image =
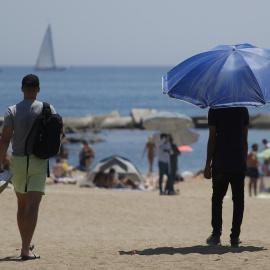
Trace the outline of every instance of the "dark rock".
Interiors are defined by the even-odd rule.
[[[142,127],[143,120],[153,114],[159,112],[155,109],[149,109],[133,108],[132,110],[131,108],[130,114],[134,123],[135,127],[142,128],[143,126]]]
[[[259,114],[254,115],[250,117],[250,128],[263,129],[269,129],[270,127],[270,113],[267,113],[263,114],[259,113]]]
[[[208,117],[206,116],[199,116],[195,117],[192,117],[193,123],[194,121],[195,128],[208,128]]]

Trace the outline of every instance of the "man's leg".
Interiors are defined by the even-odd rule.
[[[152,173],[153,171],[153,164],[154,158],[151,154],[151,156],[148,156],[149,166],[149,172]]]
[[[250,177],[249,184],[249,195],[251,198],[252,194],[252,187],[253,179],[254,178]]]
[[[216,172],[217,173],[213,173],[212,182],[213,193],[212,196],[212,221],[211,223],[213,228],[213,232],[212,234],[216,236],[220,236],[222,233],[222,213],[223,199],[226,194],[228,188],[229,182],[229,180],[227,174],[220,173]]]
[[[29,251],[29,247],[36,227],[38,215],[39,206],[42,198],[43,193],[41,192],[34,191],[30,191],[26,194],[27,196],[27,207],[24,219],[23,229],[22,245],[21,256],[27,256],[34,257],[33,253]]]
[[[254,195],[257,196],[257,186],[258,178],[255,178],[254,181]]]
[[[23,241],[24,229],[24,225],[27,208],[27,194],[22,194],[18,192],[15,192],[17,197],[17,203],[18,207],[17,216],[17,222],[19,230],[21,236],[21,240]]]
[[[165,163],[165,168],[164,166],[165,170],[164,168],[164,174],[166,174],[167,178],[165,190],[166,195],[167,193],[170,194],[171,188],[171,181],[169,173],[169,164],[167,163]]]
[[[249,187],[249,195],[251,198],[252,194],[252,189],[255,196],[256,196],[257,190],[256,191],[257,187],[257,185],[256,181],[257,183],[257,178],[250,178]]]
[[[230,237],[239,239],[238,238],[240,234],[240,230],[243,218],[244,208],[244,187],[245,181],[244,183],[245,178],[245,174],[243,173],[237,173],[239,174],[234,174],[230,181],[232,191],[233,209],[233,217],[231,233]]]
[[[174,192],[174,178],[172,174],[174,173],[172,173],[172,169],[171,167],[169,171],[169,167],[168,169],[167,173],[168,183],[169,194],[173,194]]]
[[[163,192],[162,184],[163,178],[164,173],[165,175],[165,167],[164,165],[165,163],[159,161],[158,163],[159,167],[159,184],[160,194],[164,193]]]

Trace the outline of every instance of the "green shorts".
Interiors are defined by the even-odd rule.
[[[24,194],[30,191],[37,191],[41,192],[45,195],[45,190],[47,175],[47,168],[48,164],[47,160],[37,158],[33,155],[30,155],[29,162],[28,175],[28,179],[26,179],[27,169],[27,156],[19,157],[13,156],[12,161],[11,168],[11,172],[13,176],[11,180],[15,191]],[[27,192],[26,189],[26,183],[27,185]]]

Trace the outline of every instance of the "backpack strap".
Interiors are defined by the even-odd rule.
[[[44,115],[50,114],[49,115],[53,114],[52,113],[51,110],[50,105],[49,103],[43,102],[43,111]],[[47,177],[50,177],[49,160],[48,158],[47,167]],[[45,117],[44,120],[45,122]]]
[[[52,114],[51,110],[50,105],[49,103],[43,102],[43,108],[42,113],[45,113],[46,116],[46,110],[48,114],[49,112],[50,116]]]
[[[47,177],[50,177],[50,173],[49,164],[49,160],[48,158],[47,165]]]

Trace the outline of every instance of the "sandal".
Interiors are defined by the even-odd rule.
[[[23,256],[22,255],[21,260],[29,260],[40,259],[40,256],[34,253],[33,252],[34,257],[28,256]]]

